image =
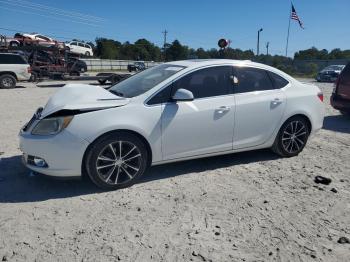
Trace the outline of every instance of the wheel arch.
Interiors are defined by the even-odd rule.
[[[308,125],[309,131],[311,134],[312,128],[312,123],[309,116],[307,114],[301,113],[298,113],[294,114],[290,116],[286,119],[283,121],[282,126],[281,124],[279,131],[283,125],[289,120],[292,118],[296,117],[300,117],[306,120],[306,121]]]
[[[16,80],[17,81],[18,80],[17,76],[14,72],[10,71],[1,71],[0,74],[0,76],[5,75],[9,75],[13,76]]]
[[[88,146],[85,151],[83,156],[81,169],[82,171],[82,176],[84,177],[87,175],[85,167],[85,161],[88,153],[92,145],[99,139],[105,136],[118,133],[125,133],[132,134],[136,136],[140,139],[142,140],[146,147],[148,155],[148,165],[151,165],[152,161],[152,150],[150,144],[146,138],[144,136],[137,132],[133,130],[127,129],[115,129],[101,134],[92,141]]]

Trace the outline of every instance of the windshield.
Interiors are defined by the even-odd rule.
[[[153,88],[153,87],[167,79],[186,67],[168,64],[162,64],[157,66],[156,66],[136,74],[117,84],[111,87],[109,91],[119,96],[130,98],[137,96],[146,92]]]

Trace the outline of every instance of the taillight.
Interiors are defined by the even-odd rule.
[[[28,66],[27,71],[30,75],[32,71],[31,67],[30,66],[29,68]]]
[[[317,94],[317,95],[321,102],[323,102],[324,98],[323,93],[321,92]]]

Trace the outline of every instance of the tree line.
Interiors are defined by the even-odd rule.
[[[133,43],[127,42],[122,43],[116,40],[104,38],[96,38],[95,43],[88,43],[93,46],[96,56],[103,59],[143,60],[146,61],[170,61],[188,59],[203,59],[218,58],[237,59],[244,60],[248,59],[261,61],[268,60],[273,64],[275,64],[279,61],[289,59],[282,56],[274,55],[260,55],[257,58],[252,50],[240,50],[242,49],[228,47],[224,51],[214,48],[206,50],[202,48],[195,49],[181,44],[179,40],[175,40],[171,43],[165,45],[165,48],[161,48],[146,39],[139,39]],[[308,49],[299,51],[294,54],[294,60],[322,60],[345,59],[350,59],[350,50],[341,50],[337,48],[330,51],[323,49],[320,50],[314,47]]]

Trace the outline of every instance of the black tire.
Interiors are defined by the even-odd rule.
[[[16,78],[13,76],[9,74],[3,74],[5,75],[0,75],[0,88],[7,89],[15,88],[16,86]]]
[[[140,138],[133,134],[125,132],[114,132],[116,133],[108,134],[98,139],[89,147],[85,160],[85,167],[88,175],[94,184],[101,188],[109,190],[113,190],[128,187],[132,185],[143,175],[147,168],[149,155],[145,144]],[[119,149],[121,146],[122,150]]]
[[[307,142],[310,133],[308,121],[304,118],[299,116],[294,117],[290,118],[284,123],[280,129],[278,134],[272,147],[272,151],[279,155],[283,157],[292,157],[298,155],[304,148]]]
[[[90,56],[90,52],[87,51],[85,54],[86,56]]]
[[[71,76],[80,76],[80,72],[77,71],[73,71],[68,74]]]
[[[99,84],[104,85],[106,82],[106,80],[98,80]]]

